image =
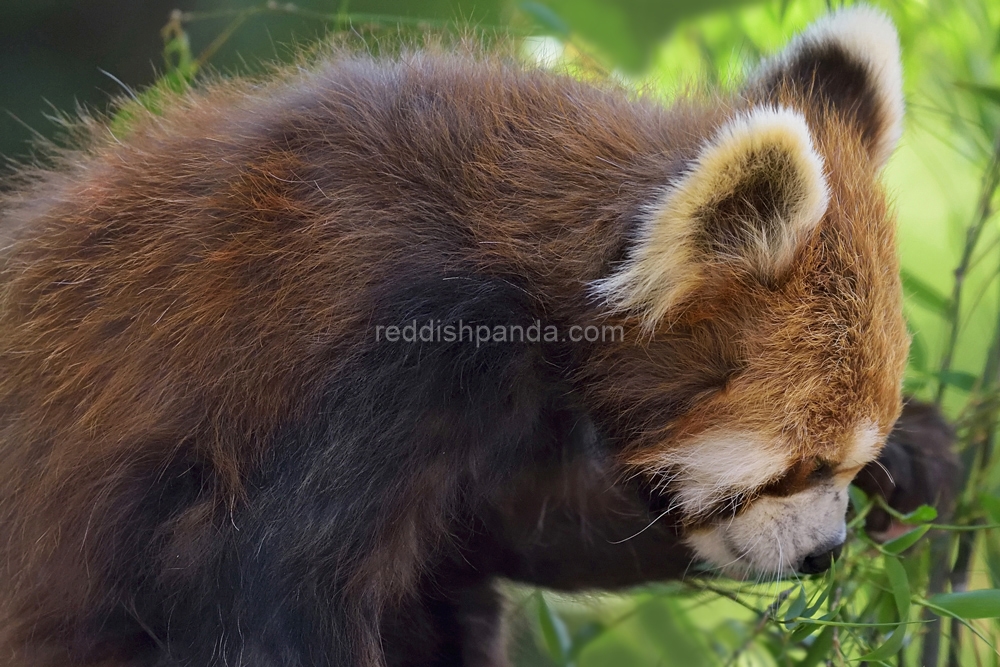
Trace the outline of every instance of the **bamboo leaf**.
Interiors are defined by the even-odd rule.
[[[898,614],[899,622],[905,622],[908,617],[910,602],[910,591],[907,573],[897,557],[885,556],[885,572],[888,578]]]
[[[925,343],[922,336],[917,335],[917,333],[911,330],[911,341],[909,353],[909,366],[917,371],[924,372],[928,371],[928,356]]]
[[[908,376],[904,379],[903,388],[904,395],[913,395],[917,394],[926,386],[928,381],[927,378],[916,378]]]
[[[926,534],[931,526],[925,524],[914,529],[882,545],[882,550],[887,553],[896,556],[910,547]]]
[[[911,512],[902,516],[903,522],[913,524],[931,522],[935,520],[938,516],[938,512],[934,507],[927,505],[922,505]]]
[[[833,645],[834,627],[827,626],[815,638],[802,660],[796,663],[795,667],[814,667],[829,656],[831,650]]]
[[[799,643],[816,631],[820,626],[817,624],[804,621],[791,632],[788,638],[791,643]]]
[[[904,291],[909,296],[917,303],[946,318],[951,308],[951,300],[919,277],[903,269],[900,274]]]
[[[539,624],[544,642],[551,658],[560,665],[568,664],[572,644],[569,632],[564,622],[547,603],[543,594],[537,593],[539,616]]]
[[[852,484],[848,489],[848,493],[852,508],[855,513],[860,513],[866,509],[870,502],[869,498],[865,492],[857,486]]]
[[[587,646],[594,640],[602,636],[607,629],[604,625],[598,622],[587,622],[573,636],[571,649],[568,656],[569,660],[575,660],[586,646]]]
[[[798,594],[792,601],[788,607],[784,615],[784,620],[789,621],[800,616],[805,609],[807,604],[807,600],[804,588],[800,585],[798,588]]]
[[[986,512],[993,523],[1000,523],[1000,498],[994,495],[985,493],[979,495],[979,503]]]
[[[1000,618],[1000,589],[985,589],[973,591],[933,595],[928,601],[933,605],[963,619]]]
[[[956,371],[950,370],[948,371],[941,371],[934,374],[940,381],[951,386],[961,389],[967,392],[971,392],[980,379],[974,374],[962,371]]]
[[[539,2],[524,2],[519,5],[520,10],[531,17],[545,30],[556,36],[565,37],[570,34],[570,30],[569,26],[563,18],[551,8]]]
[[[1000,586],[1000,535],[995,531],[989,531],[984,534],[985,558],[986,564],[989,572],[991,584],[995,587]]]
[[[973,93],[978,97],[996,104],[1000,105],[1000,87],[967,82],[956,82],[956,86]]]
[[[900,623],[885,642],[867,654],[860,657],[860,660],[867,661],[884,661],[898,653],[902,647],[906,632],[906,626]]]
[[[813,618],[818,611],[831,594],[835,586],[835,582],[829,578],[828,583],[817,597],[816,600],[803,611],[802,616],[806,618]]]

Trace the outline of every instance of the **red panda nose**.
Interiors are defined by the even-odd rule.
[[[818,574],[828,570],[833,560],[840,556],[843,544],[842,542],[834,547],[815,552],[805,557],[798,569],[801,574],[807,575]]]

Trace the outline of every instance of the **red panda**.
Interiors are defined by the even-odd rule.
[[[28,173],[0,207],[0,459],[0,666],[501,665],[495,576],[521,576],[494,546],[522,481],[584,461],[601,461],[676,537],[649,576],[678,576],[692,556],[727,574],[772,576],[823,571],[843,540],[847,484],[878,452],[900,410],[900,381],[907,351],[891,212],[877,178],[901,131],[902,101],[897,39],[887,18],[861,7],[821,19],[738,89],[678,100],[671,106],[490,55],[413,51],[394,58],[340,54],[260,80],[211,84],[136,120],[122,137],[107,128],[53,169]]]

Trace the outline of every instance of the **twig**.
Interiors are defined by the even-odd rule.
[[[759,618],[753,629],[742,644],[731,654],[724,667],[730,667],[738,661],[740,655],[747,650],[761,633],[766,629],[767,625],[772,619],[775,613],[781,605],[795,588],[793,587],[782,591],[770,605],[761,613]]]
[[[958,338],[962,292],[974,251],[985,226],[994,211],[992,203],[996,191],[1000,183],[1000,135],[997,136],[988,166],[983,177],[975,221],[966,231],[966,241],[960,261],[954,272],[955,279],[947,317],[949,328],[948,341],[942,357],[936,403],[939,407],[942,403],[947,386],[945,376],[951,368]]]
[[[945,375],[950,370],[958,340],[962,291],[973,254],[982,232],[993,212],[993,199],[1000,182],[1000,134],[994,140],[994,148],[983,179],[975,219],[966,232],[966,243],[958,266],[955,270],[955,281],[948,313],[949,333],[947,344],[942,359],[936,403],[938,407],[942,404],[947,386]],[[967,578],[968,563],[956,561],[953,566],[950,558],[953,538],[950,534],[940,534],[931,539],[931,568],[928,584],[928,595],[943,592],[948,583],[961,582]],[[943,627],[942,620],[932,616],[929,609],[924,608],[923,618],[931,620],[922,646],[921,663],[925,667],[938,667],[941,638]],[[974,449],[964,462],[963,476],[966,483],[971,479],[976,460],[988,454],[985,439],[978,458]],[[987,368],[983,378],[991,384],[997,375],[995,370]],[[968,533],[964,540],[970,550],[975,533]],[[986,365],[992,364],[997,357],[992,350]],[[960,556],[964,557],[960,544]]]
[[[990,468],[994,446],[994,440],[998,418],[996,406],[993,404],[982,420],[977,420],[970,431],[969,439],[972,444],[967,453],[972,462],[967,468],[964,482],[967,496],[962,502],[967,507],[974,502],[974,493],[970,494],[969,489],[980,487],[976,481]],[[957,555],[950,577],[951,591],[962,592],[967,589],[970,569],[977,533],[970,532],[960,535]],[[989,349],[983,373],[983,391],[990,391],[1000,385],[1000,313],[998,313],[997,332]],[[953,618],[951,624],[948,656],[948,667],[960,667],[960,657],[962,624]],[[976,519],[976,523],[983,523]]]

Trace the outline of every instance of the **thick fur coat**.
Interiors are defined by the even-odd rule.
[[[497,665],[503,662],[493,577],[506,576],[555,587],[588,585],[544,540],[518,543],[516,526],[549,498],[569,497],[610,539],[595,554],[631,554],[620,582],[679,576],[694,557],[732,574],[821,571],[842,541],[847,483],[878,452],[900,409],[899,385],[906,352],[892,217],[877,177],[898,135],[901,112],[896,34],[882,15],[862,8],[825,18],[736,90],[680,100],[670,106],[493,56],[418,51],[391,58],[338,54],[267,80],[212,84],[136,121],[122,137],[105,129],[54,169],[30,173],[0,208],[0,628],[0,666],[200,666]],[[558,333],[543,340],[392,340],[390,328],[432,322],[509,331],[538,322]],[[655,528],[629,541],[634,521],[615,522],[618,502]],[[665,546],[654,561],[639,547],[647,538]],[[592,326],[612,339],[570,340]]]

